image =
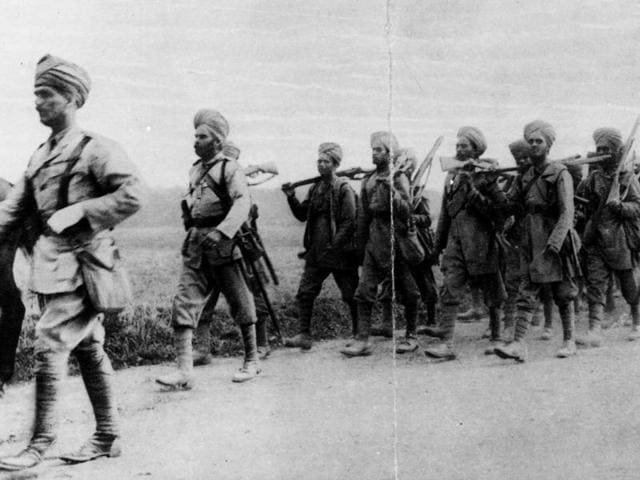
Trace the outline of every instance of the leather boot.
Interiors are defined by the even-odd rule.
[[[494,349],[495,354],[501,358],[506,359],[512,359],[518,362],[525,362],[528,356],[527,346],[524,340],[525,338],[529,323],[531,314],[524,312],[518,312],[516,319],[514,338],[513,341],[499,346]]]
[[[210,364],[212,362],[213,358],[211,354],[211,323],[200,321],[195,331],[195,350],[193,354],[193,362],[194,366],[201,366]]]
[[[406,329],[405,337],[401,338],[396,345],[396,353],[400,354],[412,352],[418,349],[417,337],[416,334],[416,328],[418,313],[418,307],[417,303],[410,303],[405,305]]]
[[[601,323],[604,313],[604,305],[597,303],[589,304],[589,327],[587,332],[583,335],[576,336],[576,344],[587,348],[592,347],[598,347],[602,345]],[[575,301],[574,303],[574,309],[575,307]]]
[[[65,353],[37,351],[36,356],[36,406],[33,433],[28,446],[18,454],[0,459],[0,470],[17,471],[33,467],[41,463],[45,452],[55,441],[56,437],[54,431],[56,416],[55,408],[59,385],[67,364],[68,357]]]
[[[313,344],[310,329],[311,325],[312,306],[306,302],[298,302],[299,333],[293,337],[287,338],[284,339],[284,346],[288,348],[300,348],[304,350],[310,350]]]
[[[627,340],[631,341],[635,341],[640,339],[640,304],[637,303],[630,306],[632,323],[631,330]]]
[[[355,340],[339,351],[347,357],[366,356],[372,354],[372,347],[369,339],[370,331],[370,324],[372,312],[372,304],[362,302],[358,302],[358,333]]]
[[[440,331],[442,334],[442,342],[429,346],[424,350],[426,355],[434,358],[446,360],[452,360],[456,358],[456,354],[452,347],[455,328],[457,305],[443,305],[441,310],[440,323]]]
[[[243,339],[245,354],[243,365],[233,377],[232,381],[236,383],[241,383],[252,379],[262,372],[259,364],[258,357],[256,333],[255,324],[241,325],[241,330]]]
[[[63,460],[70,463],[79,463],[89,461],[104,456],[114,457],[119,456],[121,451],[118,440],[119,432],[117,421],[117,411],[114,400],[113,385],[113,370],[109,359],[100,343],[92,343],[88,345],[81,345],[76,349],[75,354],[79,364],[84,384],[91,402],[96,422],[96,430],[92,437],[77,450],[59,456]]]
[[[181,389],[186,390],[191,389],[194,383],[193,372],[193,360],[192,345],[193,329],[188,327],[180,327],[175,329],[174,341],[177,359],[177,371],[157,378],[156,382],[161,385],[174,389]]]
[[[393,338],[392,303],[389,299],[389,301],[381,301],[381,321],[371,326],[370,331],[371,336],[381,336],[387,338]]]
[[[576,354],[577,351],[574,334],[575,321],[574,306],[573,301],[559,306],[560,315],[563,328],[563,343],[556,356],[559,358],[567,358]]]
[[[471,288],[472,306],[465,312],[461,313],[457,315],[457,320],[464,322],[477,322],[486,316],[487,310],[484,301],[482,290],[479,288]]]

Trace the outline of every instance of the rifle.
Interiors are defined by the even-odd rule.
[[[423,194],[429,175],[435,154],[443,141],[443,136],[439,136],[436,140],[430,151],[427,154],[425,158],[410,180],[412,199],[412,205],[414,212],[417,207]],[[422,179],[426,171],[427,174],[423,181]]]
[[[623,147],[622,155],[614,176],[607,200],[607,203],[614,201],[624,200],[628,191],[628,189],[624,192],[624,196],[621,200],[619,189],[620,188],[619,179],[620,174],[626,166],[627,160],[631,157],[631,153],[633,148],[637,131],[640,124],[640,116],[638,116],[634,125]]]
[[[244,222],[235,238],[237,244],[242,254],[245,265],[248,265],[251,270],[253,280],[258,287],[260,294],[264,301],[273,325],[280,340],[282,340],[282,336],[277,316],[274,310],[259,271],[255,263],[266,258],[266,252],[262,246],[262,242],[257,232],[252,229],[247,223]],[[270,270],[270,272],[274,278],[274,283],[277,283],[277,278],[274,271]],[[247,272],[243,269],[243,273],[248,284]]]
[[[364,169],[360,167],[355,167],[344,170],[338,171],[334,174],[339,177],[346,177],[352,180],[361,180],[367,176],[375,171],[375,169]],[[289,182],[282,185],[282,190],[289,190],[294,189],[298,187],[316,183],[320,181],[323,177],[318,176],[306,179],[295,182]]]
[[[448,172],[454,170],[459,169],[471,164],[476,168],[473,174],[495,174],[499,176],[516,171],[521,167],[513,166],[515,167],[494,168],[495,160],[491,159],[468,160],[462,161],[458,160],[454,157],[440,157],[441,166],[443,171]],[[600,155],[592,156],[589,153],[585,158],[580,155],[574,155],[555,160],[551,160],[550,163],[557,162],[564,164],[566,166],[576,166],[601,162],[612,158],[608,155]]]

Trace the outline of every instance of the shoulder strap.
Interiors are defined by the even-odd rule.
[[[209,173],[215,164],[210,167],[203,176],[203,179],[220,200],[224,210],[228,210],[231,208],[232,202],[228,192],[226,181],[226,166],[228,161],[226,158],[222,158],[221,173],[221,183],[215,182]]]
[[[82,152],[87,144],[92,138],[85,134],[81,140],[72,152],[69,159],[68,158],[66,167],[61,177],[61,180],[59,185],[57,201],[57,210],[61,209],[67,206],[69,203],[68,195],[69,187],[72,176],[70,172],[80,159]]]

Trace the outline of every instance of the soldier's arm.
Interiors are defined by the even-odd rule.
[[[403,220],[407,220],[410,216],[412,212],[412,206],[409,193],[410,191],[410,184],[406,174],[398,174],[394,176],[393,187],[393,206],[394,216]]]
[[[310,195],[313,187],[311,187],[305,199],[302,203],[296,198],[295,194],[287,196],[287,201],[290,208],[295,218],[300,221],[303,222],[307,220],[308,207],[310,199]]]
[[[332,247],[338,249],[342,248],[349,243],[356,229],[355,223],[356,219],[356,198],[355,193],[351,187],[345,183],[340,190],[340,201],[339,210],[337,214],[336,232],[334,238]]]
[[[491,220],[496,220],[500,217],[506,214],[506,194],[498,187],[497,178],[491,179],[486,179],[479,185],[471,184],[469,204],[472,205],[475,210]]]
[[[573,182],[568,170],[564,169],[559,173],[556,181],[556,185],[559,213],[558,220],[551,233],[547,241],[547,246],[553,250],[559,252],[569,230],[573,225],[574,219],[574,201]]]
[[[89,168],[104,194],[98,197],[92,198],[78,202],[82,209],[85,217],[94,231],[111,228],[136,212],[141,208],[146,192],[146,188],[135,166],[130,161],[122,148],[114,142],[102,141],[98,143],[92,141],[87,146],[85,152],[89,157]]]
[[[26,177],[22,176],[17,183],[8,193],[7,197],[0,204],[0,241],[4,241],[8,234],[11,232],[26,218],[30,211],[29,207],[32,197],[28,187]]]
[[[636,219],[640,219],[640,184],[635,176],[636,175],[629,175],[628,191],[624,200],[620,204],[618,208],[618,213],[622,218],[631,220]]]
[[[236,234],[244,222],[248,220],[251,206],[251,200],[246,178],[242,170],[235,161],[229,161],[225,169],[225,180],[229,196],[233,203],[229,211],[224,219],[215,229],[229,238],[233,238]]]

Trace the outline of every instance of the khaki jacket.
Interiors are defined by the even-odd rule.
[[[248,220],[251,206],[251,199],[245,175],[235,158],[228,157],[222,151],[205,164],[200,160],[195,162],[189,172],[189,193],[187,198],[192,220],[197,221],[212,218],[221,218],[217,226],[197,227],[191,227],[188,232],[182,250],[183,262],[193,268],[200,268],[204,256],[210,266],[219,265],[241,258],[240,252],[235,246],[233,239],[243,223]],[[225,185],[230,202],[230,208],[226,214],[224,202],[211,188],[203,176],[208,171],[206,175],[218,185]],[[219,231],[227,238],[212,250],[203,247],[202,243],[207,235],[214,229]],[[223,170],[222,166],[226,162],[223,180],[222,176]]]
[[[552,283],[575,277],[580,273],[576,255],[580,248],[579,238],[573,227],[574,218],[573,181],[566,167],[558,162],[547,163],[542,172],[536,172],[532,166],[522,176],[517,178],[513,187],[509,192],[510,205],[514,214],[522,216],[523,250],[528,265],[527,272],[531,281],[535,283]],[[547,246],[555,248],[560,254],[545,251]]]
[[[630,269],[634,267],[634,256],[629,248],[623,222],[640,222],[640,185],[634,175],[630,172],[620,172],[620,194],[624,199],[617,210],[606,205],[614,174],[608,174],[600,170],[595,170],[580,184],[577,194],[588,201],[586,208],[587,221],[583,237],[583,244],[587,253],[601,255],[607,265],[611,268],[618,270]]]
[[[31,157],[26,171],[9,194],[6,200],[0,204],[0,238],[5,239],[17,226],[31,215],[37,215],[41,226],[45,226],[46,222],[57,209],[60,181],[73,151],[86,134],[92,138],[84,148],[78,161],[72,169],[68,192],[68,205],[80,204],[84,213],[83,227],[71,236],[55,234],[49,230],[40,229],[34,249],[30,288],[35,292],[47,294],[75,291],[83,282],[76,254],[78,248],[86,249],[109,265],[117,255],[115,242],[108,231],[141,208],[145,188],[136,169],[120,146],[110,139],[73,127],[58,136],[57,146],[50,150],[49,141],[41,145]]]

